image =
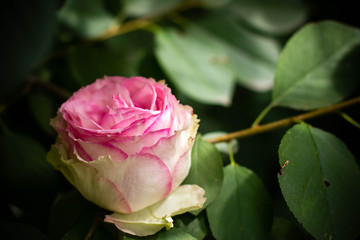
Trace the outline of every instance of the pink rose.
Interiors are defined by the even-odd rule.
[[[60,108],[56,117],[50,122],[58,133],[58,140],[48,155],[49,162],[63,174],[80,192],[84,197],[98,205],[115,213],[106,217],[106,221],[115,223],[118,228],[129,233],[139,235],[148,235],[160,230],[163,226],[169,227],[173,224],[170,216],[201,207],[205,200],[203,189],[195,185],[179,186],[188,174],[191,162],[191,150],[198,126],[198,120],[191,107],[180,104],[165,84],[141,77],[126,78],[122,77],[107,77],[79,90],[67,101]],[[150,209],[159,212],[158,220],[149,219],[155,217],[148,213]],[[143,227],[147,221],[150,225]]]

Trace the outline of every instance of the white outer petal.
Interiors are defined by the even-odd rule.
[[[64,160],[59,154],[54,145],[48,155],[48,160],[56,169],[60,170],[63,174],[79,191],[85,198],[103,208],[113,211],[127,213],[142,209],[164,198],[170,193],[172,181],[170,173],[167,167],[161,160],[145,154],[134,156],[126,160],[117,162],[108,157],[99,158],[98,160],[90,162],[82,161],[78,159],[72,159]],[[64,148],[60,143],[60,148]]]
[[[168,229],[173,226],[171,217],[189,211],[195,210],[201,208],[206,200],[204,197],[205,191],[200,187],[196,185],[182,185],[166,198],[142,210],[128,214],[114,213],[110,215],[107,215],[104,221],[114,223],[118,229],[127,233],[140,236],[147,236],[155,233],[164,227]]]

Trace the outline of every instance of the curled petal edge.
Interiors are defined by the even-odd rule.
[[[166,198],[146,208],[139,211],[128,214],[114,213],[105,217],[104,221],[115,224],[118,229],[129,234],[140,236],[145,236],[154,234],[163,228],[169,229],[174,226],[172,216],[178,215],[183,213],[201,208],[206,200],[204,197],[205,191],[197,185],[182,185],[174,191]]]

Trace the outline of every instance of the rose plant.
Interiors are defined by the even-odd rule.
[[[114,212],[106,216],[105,221],[113,223],[122,231],[141,236],[153,234],[164,227],[172,227],[172,216],[191,210],[200,209],[205,201],[203,189],[196,185],[180,185],[187,175],[191,164],[191,151],[199,122],[191,107],[180,104],[171,91],[164,83],[141,77],[126,78],[122,77],[105,77],[79,90],[59,108],[57,115],[51,122],[58,134],[58,138],[48,155],[48,161],[66,177],[79,191],[84,197],[101,207]]]

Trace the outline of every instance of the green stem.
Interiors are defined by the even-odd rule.
[[[360,129],[360,124],[348,115],[345,113],[341,112],[340,115],[347,121],[354,126]]]
[[[267,107],[267,111],[264,110],[262,114],[258,117],[259,120],[255,121],[252,127],[238,131],[226,134],[212,139],[208,139],[207,141],[213,143],[224,142],[228,142],[233,139],[237,139],[246,137],[277,129],[291,125],[300,121],[302,121],[325,115],[330,113],[337,112],[342,109],[348,107],[358,104],[360,104],[360,96],[354,98],[329,106],[309,112],[276,121],[261,125],[256,125],[262,118],[261,116],[265,116],[266,112],[267,112],[272,108],[271,104]]]
[[[263,110],[258,116],[252,124],[251,127],[255,127],[259,125],[259,124],[267,114],[275,105],[274,105],[272,101],[267,107],[263,109]]]
[[[227,143],[228,147],[229,153],[230,164],[233,166],[236,164],[233,153],[232,145],[231,142],[229,142]]]

